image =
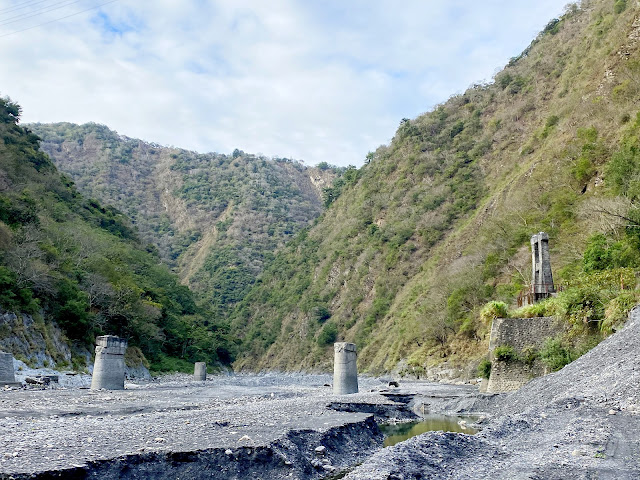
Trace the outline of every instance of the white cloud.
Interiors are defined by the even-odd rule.
[[[2,35],[101,4],[105,0],[82,0],[76,4],[38,17],[0,26],[0,53],[4,62],[0,74],[0,92],[20,102],[24,109],[24,122],[101,122],[125,135],[201,151],[230,152],[233,148],[301,159],[309,163],[361,164],[366,152],[391,139],[401,118],[418,115],[474,82],[489,79],[497,67],[522,51],[551,18],[561,13],[564,0],[515,1],[407,0],[400,4],[386,0],[269,0],[198,0],[141,2],[121,0],[91,11],[13,35]],[[0,0],[0,23],[26,10],[8,11],[25,2]]]

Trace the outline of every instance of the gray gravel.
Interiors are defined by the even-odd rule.
[[[176,375],[157,382],[128,384],[125,391],[95,391],[76,389],[37,390],[0,390],[0,478],[26,478],[32,474],[47,478],[56,471],[63,476],[125,478],[201,478],[317,478],[359,462],[381,446],[383,438],[370,413],[357,413],[374,407],[393,412],[395,403],[379,393],[385,386],[380,380],[362,378],[362,391],[376,391],[347,396],[335,396],[327,385],[330,375],[272,375],[215,377],[205,382],[193,382],[189,376]],[[337,411],[327,407],[332,403],[356,405],[346,411]],[[320,458],[314,448],[325,445],[326,451]]]
[[[640,308],[635,308],[625,328],[606,340],[586,355],[554,374],[534,380],[513,394],[479,398],[485,410],[491,410],[494,416],[476,436],[439,433],[424,434],[392,447],[379,451],[344,478],[349,480],[470,479],[640,479],[640,366],[637,361],[640,350]]]
[[[475,387],[402,382],[401,388],[388,388],[385,381],[361,377],[361,394],[335,397],[331,392],[329,375],[289,375],[279,374],[215,377],[205,382],[193,382],[190,376],[174,375],[155,382],[128,383],[126,391],[114,392],[73,389],[0,391],[0,478],[131,478],[308,479],[325,478],[363,461],[344,478],[352,480],[467,479],[640,479],[640,368],[636,365],[640,346],[640,309],[635,309],[626,327],[577,361],[554,374],[535,380],[511,395],[478,395]],[[381,449],[382,435],[373,420],[408,419],[412,410],[422,413],[484,412],[490,416],[481,421],[482,430],[476,436],[447,433],[428,433],[389,448]]]

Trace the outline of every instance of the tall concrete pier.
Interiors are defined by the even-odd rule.
[[[197,381],[205,381],[207,376],[206,363],[204,362],[197,362],[195,363],[194,372],[194,379]]]
[[[340,395],[358,393],[357,362],[357,358],[356,345],[352,343],[340,342],[334,344],[334,366],[333,389],[333,393]]]
[[[546,233],[541,232],[531,237],[532,263],[532,277],[531,290],[534,302],[548,297],[555,291],[551,268],[549,250],[549,238]]]
[[[116,336],[107,335],[96,337],[95,361],[92,378],[91,389],[97,389],[120,390],[124,389],[125,364],[124,357],[127,346],[127,340]]]
[[[18,384],[15,379],[13,359],[13,355],[8,353],[2,352],[0,350],[0,386],[9,385],[16,385]]]

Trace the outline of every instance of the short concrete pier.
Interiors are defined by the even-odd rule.
[[[204,362],[197,362],[195,363],[194,372],[194,379],[197,381],[206,381],[207,373],[206,367],[206,363]]]
[[[334,344],[334,366],[333,389],[333,393],[340,395],[358,393],[357,363],[357,358],[356,345],[352,343],[340,342]]]
[[[12,386],[21,385],[15,379],[13,359],[13,355],[9,353],[1,352],[0,350],[0,386],[10,385]]]
[[[127,346],[127,340],[116,336],[107,335],[97,337],[96,342],[95,359],[91,387],[92,390],[100,389],[117,390],[124,390],[125,364],[124,357]]]

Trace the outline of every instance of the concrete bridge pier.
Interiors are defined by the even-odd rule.
[[[206,367],[206,363],[204,362],[197,362],[195,363],[194,372],[194,379],[197,381],[206,381],[207,373]]]
[[[356,345],[352,343],[339,342],[334,344],[334,366],[333,389],[333,393],[340,395],[358,393],[357,363],[357,358]]]
[[[116,336],[107,335],[105,336],[98,336],[96,340],[95,359],[91,387],[92,390],[100,389],[117,390],[124,390],[125,364],[124,357],[127,346],[127,340]]]
[[[20,385],[20,383],[16,382],[15,377],[13,359],[13,355],[9,353],[1,352],[0,350],[0,386],[11,385]]]

